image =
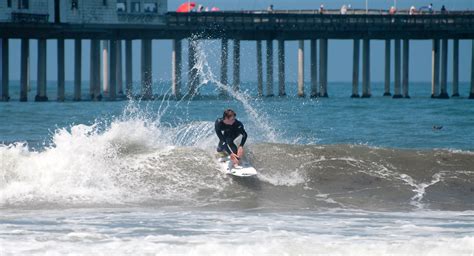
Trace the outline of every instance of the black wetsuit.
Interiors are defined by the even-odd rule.
[[[224,123],[222,118],[218,118],[215,123],[215,129],[216,133],[219,138],[219,143],[217,147],[218,152],[226,151],[228,154],[235,153],[236,155],[238,147],[235,145],[234,140],[240,135],[242,135],[242,139],[240,145],[240,146],[244,146],[247,138],[247,134],[242,123],[236,119],[232,125],[228,125]]]

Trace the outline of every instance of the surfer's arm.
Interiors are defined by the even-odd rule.
[[[221,129],[221,125],[219,121],[220,120],[216,120],[215,125],[215,131],[218,137],[221,142],[225,142],[226,141],[223,134],[222,133],[220,127]]]
[[[241,143],[240,142],[240,147],[243,147],[247,139],[247,134],[244,128],[243,124],[240,124],[239,129],[239,131],[242,136]]]

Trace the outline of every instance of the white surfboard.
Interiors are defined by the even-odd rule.
[[[240,166],[234,167],[231,160],[229,156],[225,157],[218,158],[218,162],[222,172],[232,175],[240,177],[248,177],[257,175],[257,172],[255,168],[251,166],[248,162],[244,161],[241,161]]]

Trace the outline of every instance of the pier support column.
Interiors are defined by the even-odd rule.
[[[117,40],[116,43],[117,50],[116,53],[117,54],[116,61],[117,65],[116,66],[116,88],[117,93],[121,96],[123,96],[123,83],[122,56],[122,40]]]
[[[401,40],[399,39],[395,39],[394,42],[395,49],[394,52],[394,70],[395,68],[394,75],[394,93],[393,97],[394,99],[398,98],[402,98],[401,91]]]
[[[257,46],[257,80],[258,84],[257,87],[258,91],[258,95],[259,97],[263,96],[263,69],[262,50],[262,44],[261,40],[257,40],[256,44]]]
[[[58,85],[57,100],[60,101],[64,101],[65,99],[65,43],[64,39],[58,39],[57,42],[57,51],[58,75]]]
[[[142,41],[141,54],[141,75],[142,91],[141,89],[142,97],[143,99],[148,100],[152,99],[153,94],[152,93],[152,40],[150,39],[143,39]]]
[[[133,61],[132,58],[132,40],[126,40],[125,43],[125,74],[126,88],[125,93],[127,97],[132,97],[133,89],[133,78],[132,73],[133,75],[132,68]]]
[[[269,39],[269,40],[266,41],[266,54],[267,74],[267,97],[271,97],[274,96],[273,87],[273,41]]]
[[[10,99],[9,94],[9,39],[7,38],[2,38],[1,41],[1,52],[0,50],[1,58],[1,64],[0,62],[1,68],[0,67],[1,75],[1,82],[2,86],[1,91],[1,96],[0,100],[3,101],[7,101]]]
[[[362,76],[363,83],[362,94],[362,98],[367,98],[371,97],[370,82],[370,40],[368,39],[363,39],[363,71]]]
[[[109,100],[114,100],[116,99],[117,87],[117,40],[113,39],[114,40],[110,40],[109,51],[110,49],[109,60],[109,70],[110,68],[109,77]],[[106,80],[106,78],[104,75],[104,80]]]
[[[278,72],[279,84],[279,96],[284,96],[286,95],[285,84],[285,43],[283,39],[279,39],[278,42],[278,66],[279,74]]]
[[[437,98],[439,95],[439,47],[440,49],[439,44],[440,44],[439,39],[433,39],[432,46],[432,91],[431,98]]]
[[[109,91],[110,87],[109,82],[109,55],[110,49],[109,51],[110,44],[109,40],[103,40],[102,43],[102,85],[104,96],[107,97],[109,96]]]
[[[353,63],[352,84],[352,93],[351,98],[358,98],[360,97],[358,89],[359,85],[359,70],[360,56],[360,40],[358,39],[354,39],[353,44]]]
[[[320,97],[328,97],[327,88],[327,75],[328,55],[328,40],[329,39],[325,38],[324,39],[320,39],[320,63],[319,67],[320,79]]]
[[[459,97],[459,39],[454,39],[453,42],[453,77],[452,88],[453,92],[452,97]]]
[[[20,101],[23,102],[27,101],[28,95],[27,96],[29,84],[29,39],[22,38],[21,41],[21,63],[20,90]]]
[[[92,39],[91,42],[91,57],[90,70],[91,68],[90,75],[90,91],[91,99],[94,101],[99,101],[102,99],[100,83],[100,40],[96,39]]]
[[[448,62],[448,40],[446,39],[442,39],[441,66],[441,88],[439,98],[442,99],[448,99],[449,97],[447,91],[447,72],[448,66],[447,68]]]
[[[81,39],[75,39],[74,42],[74,53],[75,51],[74,58],[74,95],[73,100],[76,101],[80,101],[81,99],[81,93],[82,73],[82,43]]]
[[[406,98],[410,98],[409,93],[409,40],[404,38],[403,43],[403,90],[403,97]]]
[[[310,65],[311,85],[311,92],[310,97],[319,97],[318,92],[317,73],[317,40],[313,39],[310,42]]]
[[[228,39],[222,39],[221,42],[221,73],[220,82],[222,86],[228,86]],[[225,96],[227,94],[225,90],[221,88],[220,90],[220,94],[221,96]]]
[[[188,92],[191,97],[195,94],[197,93],[197,87],[199,84],[199,79],[196,65],[197,61],[196,55],[197,45],[197,41],[194,39],[189,39],[188,42],[188,70],[189,68],[188,77]]]
[[[297,93],[298,97],[304,97],[304,40],[299,40],[298,57],[298,88]]]
[[[236,40],[238,39],[234,40],[233,49],[233,89],[234,91],[238,91],[239,90],[240,82],[240,40]]]
[[[390,39],[386,39],[385,42],[385,77],[384,88],[384,92],[383,96],[391,96],[390,89],[391,63],[391,41]]]
[[[474,99],[474,40],[472,40],[472,45],[471,62],[471,79],[470,90],[469,99]]]
[[[172,58],[172,93],[173,97],[178,98],[180,97],[181,77],[181,70],[182,48],[182,43],[180,39],[174,39],[173,41]]]

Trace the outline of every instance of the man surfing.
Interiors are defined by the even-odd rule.
[[[236,113],[232,109],[228,109],[224,111],[222,118],[218,118],[215,122],[215,130],[218,137],[219,141],[217,148],[217,152],[221,153],[226,152],[230,157],[234,167],[238,167],[241,159],[244,155],[244,151],[243,147],[245,143],[247,138],[247,134],[242,123],[236,119]],[[243,135],[239,146],[237,147],[234,142],[234,141],[239,135]]]

